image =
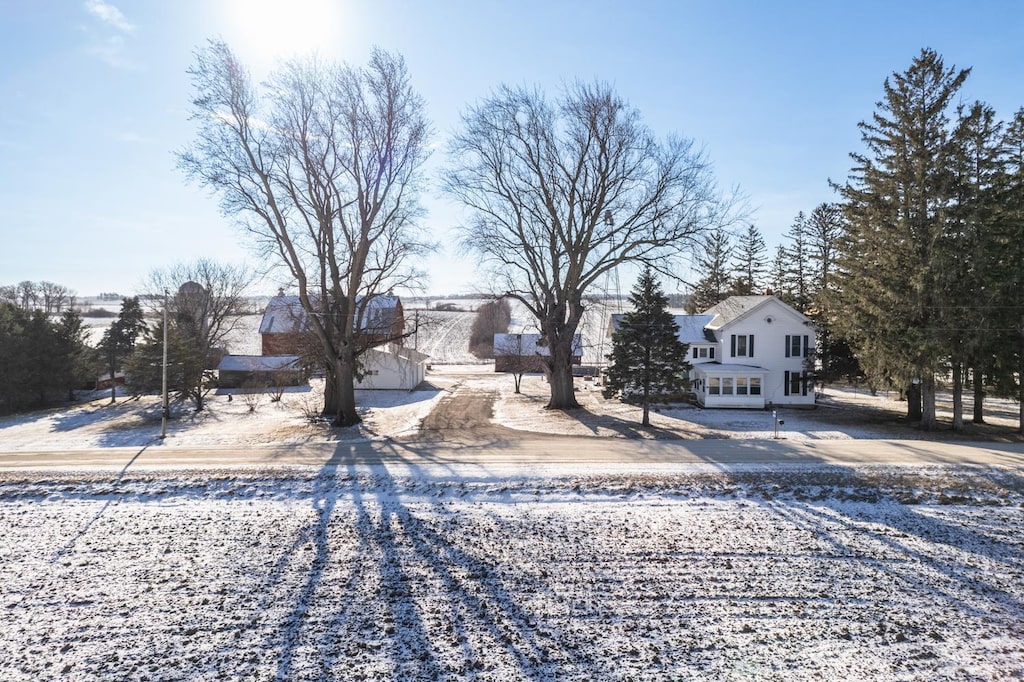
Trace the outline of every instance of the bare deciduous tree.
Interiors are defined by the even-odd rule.
[[[626,262],[643,262],[666,274],[672,269],[671,256],[692,249],[695,238],[725,221],[730,203],[717,194],[708,161],[688,140],[674,138],[658,143],[637,112],[604,84],[575,84],[552,104],[537,90],[503,87],[463,116],[464,128],[452,139],[450,164],[445,175],[446,191],[473,211],[469,223],[463,227],[463,245],[477,253],[491,271],[494,293],[518,298],[534,315],[550,349],[551,409],[577,408],[571,369],[573,337],[584,314],[584,294],[609,272]]]
[[[180,342],[179,373],[183,385],[178,387],[182,395],[193,400],[198,411],[203,409],[205,396],[212,386],[211,375],[219,360],[228,338],[239,326],[246,311],[245,291],[253,281],[253,272],[245,267],[219,263],[208,259],[201,259],[191,263],[181,264],[152,272],[145,286],[147,293],[145,297],[153,312],[162,311],[165,291],[168,295],[169,328]]]
[[[413,259],[431,248],[418,227],[418,193],[429,133],[422,99],[412,88],[403,58],[375,49],[366,68],[324,64],[314,59],[286,63],[259,89],[225,43],[212,40],[197,56],[191,74],[196,92],[194,118],[200,125],[196,142],[178,158],[188,177],[216,191],[226,214],[239,216],[266,256],[285,269],[294,281],[328,378],[324,409],[341,426],[358,423],[353,383],[359,356],[369,346],[359,338],[364,315],[371,301],[394,287],[416,285],[423,275],[412,266]]]

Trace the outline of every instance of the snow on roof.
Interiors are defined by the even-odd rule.
[[[399,346],[392,344],[388,344],[383,346],[369,348],[362,352],[368,357],[376,355],[393,355],[398,358],[414,363],[420,363],[424,362],[430,358],[430,356],[415,349]]]
[[[707,362],[694,365],[694,369],[702,371],[706,373],[719,372],[739,372],[767,374],[769,370],[765,368],[753,365],[748,365],[732,363]]]
[[[704,329],[712,320],[714,315],[704,314],[696,314],[694,315],[675,315],[674,320],[679,328],[678,339],[681,343],[689,344],[715,342],[713,338],[709,339]],[[608,333],[618,330],[624,314],[612,314],[612,327]]]
[[[770,295],[760,295],[756,296],[731,296],[705,311],[705,315],[710,315],[714,318],[708,326],[717,329],[735,320],[769,300],[777,298]]]
[[[538,345],[542,335],[536,333],[506,334],[496,333],[494,337],[494,356],[522,356],[540,355],[545,357],[550,355],[550,351],[547,345]],[[582,357],[583,352],[582,334],[573,334],[573,356]]]
[[[297,369],[298,356],[293,355],[277,356],[225,355],[217,367],[217,371],[267,371],[292,370]]]
[[[260,334],[277,334],[298,333],[307,329],[307,314],[298,295],[279,295],[270,299],[266,307],[259,331]],[[388,333],[401,306],[399,297],[391,295],[382,295],[369,298],[359,295],[357,299],[357,305],[363,305],[363,329],[372,333]],[[311,297],[312,304],[316,305],[318,299]]]

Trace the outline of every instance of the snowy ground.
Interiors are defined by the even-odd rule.
[[[253,413],[239,391],[224,390],[209,396],[206,410],[196,414],[186,404],[175,407],[166,445],[183,447],[217,445],[328,442],[357,439],[404,438],[415,436],[420,423],[442,396],[462,389],[495,396],[493,425],[531,432],[623,438],[774,438],[774,417],[769,410],[706,410],[687,405],[655,408],[651,428],[640,428],[641,409],[614,400],[605,401],[595,383],[577,379],[577,396],[583,409],[564,413],[543,409],[550,394],[542,375],[526,375],[518,395],[510,375],[492,373],[493,365],[450,365],[435,367],[418,391],[356,391],[364,423],[348,429],[331,429],[323,423],[311,423],[307,416],[317,414],[322,404],[322,381],[313,380],[310,386],[291,389],[276,403],[263,395]],[[111,407],[107,393],[69,408],[59,408],[0,418],[0,450],[70,449],[109,446],[141,446],[153,443],[160,430],[160,402],[154,395],[135,399],[122,397]],[[884,394],[874,396],[848,388],[829,388],[816,410],[780,410],[780,437],[792,440],[952,437],[948,430],[926,435],[902,422],[905,405]],[[987,404],[987,427],[971,426],[967,438],[978,440],[1013,438],[1018,406],[1011,401],[990,399]],[[948,404],[940,403],[940,417],[948,418]]]
[[[379,467],[348,470],[97,475],[0,478],[0,610],[0,680],[182,680],[465,679],[490,680],[968,680],[1019,679],[1024,673],[1024,489],[1017,473],[926,469],[668,470],[632,475],[592,469],[584,475],[566,470],[491,476],[408,476]]]
[[[328,679],[475,680],[984,680],[1024,678],[1024,471],[1001,467],[616,465],[481,468],[455,465],[419,470],[389,466],[226,471],[11,472],[0,475],[0,680],[319,680]],[[476,365],[433,371],[422,391],[360,391],[362,426],[335,430],[309,421],[304,413],[319,411],[321,384],[293,391],[250,412],[243,396],[213,395],[204,413],[178,410],[166,444],[179,447],[415,437],[419,422],[446,395],[469,391],[495,397],[493,425],[531,431],[631,438],[762,438],[771,436],[771,413],[674,407],[655,414],[653,429],[638,428],[639,409],[602,399],[592,383],[580,381],[578,395],[585,408],[569,415],[542,409],[548,393],[541,377],[526,376],[523,394],[514,394],[512,379]],[[0,419],[0,451],[151,444],[159,432],[159,403],[151,398],[95,402]],[[913,438],[916,433],[898,420],[904,406],[888,397],[834,389],[815,411],[784,410],[783,438]],[[1005,437],[1017,406],[993,401],[989,415]]]

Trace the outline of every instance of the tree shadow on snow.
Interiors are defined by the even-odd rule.
[[[340,444],[313,481],[310,501],[314,515],[267,573],[260,613],[282,598],[288,575],[301,571],[301,584],[287,592],[291,603],[287,615],[275,623],[268,623],[260,651],[279,651],[274,678],[282,681],[309,674],[312,666],[320,678],[353,678],[357,671],[371,678],[430,679],[471,676],[488,668],[500,657],[503,667],[527,678],[550,677],[552,671],[548,656],[555,644],[540,639],[534,629],[539,619],[522,607],[504,581],[514,566],[505,566],[477,551],[470,536],[455,531],[463,520],[441,500],[417,493],[418,481],[430,479],[417,462],[424,460],[444,471],[448,460],[433,460],[428,452],[417,452],[415,458],[405,456],[405,446],[384,446],[387,462],[367,465],[349,444]],[[390,470],[394,466],[407,472],[408,480],[396,480]],[[302,548],[312,544],[312,557],[303,555]],[[251,664],[244,674],[258,674]],[[354,545],[343,539],[355,533]]]

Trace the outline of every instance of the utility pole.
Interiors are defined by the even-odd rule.
[[[169,407],[167,379],[168,351],[168,292],[165,288],[164,293],[163,328],[162,380],[162,400],[161,439],[165,439],[167,431],[167,422],[169,414]]]

